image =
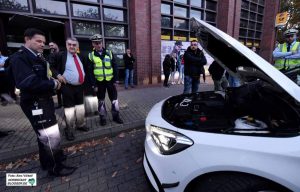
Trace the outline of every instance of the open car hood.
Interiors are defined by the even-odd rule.
[[[211,25],[203,21],[193,18],[191,20],[191,31],[195,31],[199,40],[200,38],[202,47],[224,68],[232,75],[239,77],[242,81],[247,82],[253,81],[259,79],[267,82],[273,86],[277,90],[281,92],[284,91],[294,98],[296,100],[300,103],[300,87],[294,82],[281,72],[274,67],[268,62],[248,48],[232,37],[228,35],[222,31]]]

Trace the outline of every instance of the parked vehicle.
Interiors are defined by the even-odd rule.
[[[156,191],[174,191],[178,192],[189,191],[201,192],[224,191],[236,192],[245,191],[300,191],[300,181],[299,177],[300,163],[300,88],[295,81],[276,69],[269,63],[236,40],[218,29],[200,20],[192,19],[191,24],[191,29],[195,30],[202,41],[202,47],[231,75],[238,78],[241,83],[241,87],[229,87],[223,92],[213,92],[213,91],[179,95],[168,98],[156,104],[149,113],[146,120],[146,129],[145,152],[143,164],[148,178]]]

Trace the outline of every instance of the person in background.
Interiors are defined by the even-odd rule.
[[[49,41],[49,46],[50,54],[48,56],[48,60],[50,64],[54,63],[55,56],[58,52],[59,54],[59,48],[57,44],[55,42],[51,41],[50,43]],[[58,105],[57,106],[56,108],[61,108],[63,106],[62,101],[62,95],[61,90],[57,90],[56,92]]]
[[[51,77],[51,72],[48,63],[42,54],[44,49],[45,41],[45,34],[40,30],[33,28],[25,29],[24,37],[25,45],[21,47],[19,51],[12,55],[9,60],[10,64],[9,69],[14,78],[17,88],[19,88],[21,92],[20,104],[23,112],[29,120],[36,134],[39,148],[39,158],[42,169],[47,170],[49,175],[56,176],[67,176],[73,173],[77,169],[74,167],[70,167],[63,164],[62,161],[66,159],[60,144],[61,140],[59,128],[56,120],[54,104],[52,97],[54,93],[54,90],[60,89],[61,83],[57,80]]]
[[[216,61],[212,61],[214,62],[209,66],[208,72],[209,71],[212,77],[214,84],[214,91],[221,91],[225,90],[228,86],[228,82],[226,77],[225,76],[225,72],[224,68],[222,68]]]
[[[200,77],[202,73],[203,81],[204,85],[206,82],[206,78],[204,66],[201,67],[201,72]]]
[[[282,71],[294,68],[300,66],[300,42],[297,41],[297,36],[298,30],[294,29],[289,29],[284,32],[285,41],[283,44],[279,44],[275,49],[273,52],[273,56],[275,60],[275,65],[274,65],[278,70],[282,70]]]
[[[193,40],[187,50],[185,51],[184,56],[184,61],[185,65],[184,72],[184,89],[183,93],[185,94],[190,93],[194,93],[198,91],[199,87],[200,80],[200,76],[202,68],[207,62],[207,61],[204,55],[203,51],[198,48],[198,42],[195,40]]]
[[[8,58],[8,57],[2,55],[1,50],[0,53],[0,93],[1,101],[3,106],[8,104],[9,103],[13,103],[14,101],[14,99],[9,95],[9,91],[8,78],[7,74],[5,70],[5,63]]]
[[[257,53],[257,50],[255,46],[254,46],[250,49],[254,52]]]
[[[65,134],[67,140],[71,141],[75,139],[74,133],[76,129],[86,132],[90,130],[86,125],[85,118],[84,95],[84,83],[87,70],[86,64],[83,61],[83,56],[77,53],[79,43],[77,39],[72,37],[68,37],[66,41],[66,51],[60,52],[55,56],[54,63],[50,66],[52,66],[53,76],[58,79],[62,86],[61,92],[63,97],[63,103],[66,123]]]
[[[98,103],[98,110],[100,118],[100,125],[102,126],[106,125],[107,113],[105,104],[105,100],[106,90],[107,90],[109,98],[111,102],[112,106],[111,110],[113,119],[113,121],[119,124],[123,124],[123,120],[120,118],[119,111],[119,106],[117,90],[115,84],[116,79],[115,78],[117,67],[115,62],[114,57],[111,51],[104,48],[103,43],[102,37],[100,34],[96,34],[92,36],[91,35],[90,39],[94,48],[88,55],[89,66],[92,66],[91,74],[94,78],[92,85],[95,89],[97,93]]]
[[[134,72],[134,65],[135,59],[132,54],[130,49],[127,49],[125,55],[124,53],[123,58],[125,66],[125,89],[128,89],[128,84],[130,84],[131,88],[134,88],[133,78]]]
[[[177,54],[173,52],[171,55],[171,71],[170,84],[174,85],[175,83],[175,76],[176,70],[177,66],[176,68],[177,58],[176,60]]]
[[[167,54],[164,59],[163,64],[163,72],[165,77],[164,81],[163,86],[168,88],[170,85],[168,83],[169,78],[171,71],[171,67],[172,63],[171,60],[171,56],[168,54]]]
[[[179,66],[179,75],[177,84],[184,84],[184,61],[183,54],[179,56],[180,63]]]

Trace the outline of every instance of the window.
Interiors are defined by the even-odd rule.
[[[171,40],[171,32],[172,34],[171,30],[167,30],[163,29],[161,31],[161,39],[164,40]]]
[[[182,7],[174,6],[174,15],[177,16],[183,17],[187,17],[187,9]]]
[[[206,12],[206,21],[215,22],[216,18],[215,20],[216,14],[208,12]]]
[[[162,14],[166,14],[170,15],[171,13],[171,5],[167,4],[161,4],[161,12]]]
[[[259,4],[262,5],[266,4],[265,3],[265,0],[259,0]]]
[[[257,15],[257,21],[262,22],[263,20],[263,16],[261,15]]]
[[[251,12],[250,11],[250,15],[249,19],[252,20],[256,20],[256,14]]]
[[[248,19],[248,12],[243,10],[241,12],[241,17],[245,19]]]
[[[99,3],[99,1],[97,0],[81,0],[83,1],[90,2]]]
[[[245,37],[247,36],[247,30],[243,29],[240,29],[239,34],[240,36]]]
[[[104,5],[105,4],[117,6],[122,6],[120,7],[126,6],[125,2],[122,0],[104,0],[102,1]]]
[[[188,32],[178,31],[174,31],[174,36],[173,40],[177,40],[186,41],[188,40]]]
[[[24,11],[29,11],[28,3],[27,0],[0,0],[0,9],[5,10]]]
[[[195,10],[190,10],[190,18],[195,17],[193,18],[202,19],[203,18],[202,13],[201,11]]]
[[[241,20],[240,23],[240,27],[245,28],[247,28],[248,24],[248,21],[246,20]]]
[[[123,10],[113,9],[108,8],[104,8],[104,20],[111,21],[120,21],[124,22],[125,20],[125,14]]]
[[[262,24],[256,23],[256,30],[257,30],[261,31],[262,29]]]
[[[255,27],[255,23],[253,22],[249,22],[248,28],[251,29],[253,29],[254,31]]]
[[[248,9],[249,7],[249,2],[243,1],[242,0],[242,4],[241,7],[245,9]]]
[[[100,24],[98,23],[85,22],[73,21],[73,30],[75,35],[83,35],[90,36],[95,34],[99,34],[101,32],[100,28]]]
[[[208,1],[206,3],[206,8],[212,10],[216,11],[216,4],[217,6],[216,2]]]
[[[192,6],[203,7],[202,4],[202,0],[190,0],[190,3]]]
[[[187,4],[187,0],[174,0],[174,2],[182,3],[183,4]]]
[[[188,28],[188,24],[186,20],[180,19],[174,19],[174,28],[181,29],[187,29]]]
[[[104,24],[104,32],[106,37],[127,37],[127,28],[125,26],[119,25],[106,24],[105,26]]]
[[[113,52],[115,61],[117,63],[118,67],[124,67],[123,56],[124,52],[125,54],[126,47],[126,43],[122,41],[106,41],[106,45],[105,47]]]
[[[258,13],[259,13],[263,14],[264,10],[264,8],[260,6],[258,6]]]
[[[248,32],[248,37],[253,38],[254,38],[254,31],[250,30]]]
[[[92,18],[99,18],[99,9],[97,7],[93,6],[84,5],[78,4],[72,4],[72,12],[73,16],[77,17]]]
[[[162,16],[161,19],[161,26],[164,27],[171,28],[172,27],[171,24],[171,18],[170,17]]]
[[[257,10],[257,5],[255,4],[251,4],[250,6],[250,10],[256,12]]]
[[[261,37],[261,32],[256,32],[255,34],[255,38],[260,39]]]
[[[35,0],[35,12],[38,13],[44,14],[61,15],[67,15],[67,13],[66,2],[55,1],[51,0]]]

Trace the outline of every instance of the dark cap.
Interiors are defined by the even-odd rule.
[[[183,46],[182,41],[179,40],[175,42],[175,45],[179,46]]]

